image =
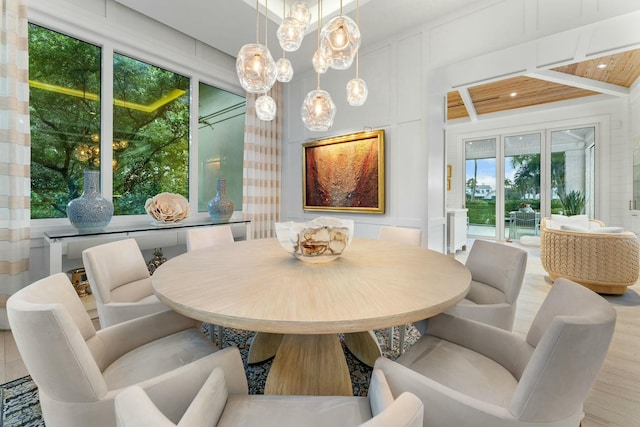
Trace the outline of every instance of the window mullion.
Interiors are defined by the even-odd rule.
[[[106,43],[102,48],[101,92],[101,144],[100,157],[101,165],[102,196],[111,200],[113,199],[113,168],[111,167],[113,159],[112,145],[113,135],[113,53],[114,51],[112,43]]]
[[[199,86],[200,80],[196,77],[190,78],[190,115],[189,124],[190,128],[189,137],[189,202],[193,213],[198,213],[199,187],[199,151],[199,134],[198,130],[199,122],[198,118],[199,112]]]

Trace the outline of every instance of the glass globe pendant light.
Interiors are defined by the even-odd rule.
[[[294,73],[293,67],[290,61],[283,56],[283,57],[278,60],[276,64],[277,68],[277,80],[280,82],[286,83],[291,81]]]
[[[347,84],[347,100],[350,105],[355,106],[359,106],[363,105],[366,101],[368,94],[368,89],[365,81],[358,77],[359,71],[359,52],[356,52],[356,73],[355,78],[351,79]],[[356,5],[356,19],[359,26],[359,0],[357,0]]]
[[[319,88],[308,93],[303,101],[302,110],[302,118],[306,128],[312,131],[328,131],[332,126],[336,111],[336,107],[329,93]]]
[[[311,14],[308,6],[305,1],[300,0],[293,2],[290,8],[290,17],[294,18],[300,25],[304,34],[310,23],[311,19]]]
[[[312,131],[326,131],[330,129],[333,124],[336,111],[336,107],[329,93],[320,89],[320,73],[317,71],[317,89],[312,91],[307,94],[303,102],[301,110],[303,122],[306,128]],[[321,1],[318,1],[318,51],[320,44],[320,9]]]
[[[236,62],[236,69],[241,86],[248,92],[253,93],[259,93],[264,92],[270,89],[276,81],[277,71],[276,65],[270,52],[267,47],[258,43],[252,43],[242,46],[238,54]]]
[[[314,69],[317,73],[323,74],[326,73],[329,67],[329,63],[325,57],[320,49],[317,49],[312,58],[312,62]]]
[[[277,107],[275,102],[272,97],[271,97],[265,93],[261,96],[256,99],[255,104],[255,109],[257,117],[261,120],[266,121],[270,121],[274,119],[277,111]]]
[[[365,81],[357,77],[350,80],[347,84],[347,100],[350,105],[355,106],[362,106],[366,101],[368,94],[368,89]]]
[[[299,49],[300,46],[304,37],[304,30],[299,21],[292,17],[288,17],[283,19],[283,20],[277,31],[277,38],[282,49],[288,52],[293,52]]]
[[[359,48],[361,39],[360,31],[357,24],[353,20],[347,16],[342,15],[342,0],[340,3],[340,16],[334,17],[322,28],[321,39],[321,51],[328,62],[330,67],[335,69],[342,70],[349,68],[352,63]]]
[[[256,19],[256,28],[257,42],[247,44],[242,46],[237,56],[236,65],[237,74],[242,87],[248,92],[253,93],[263,93],[267,91],[272,87],[276,80],[277,74],[277,69],[276,64],[267,46],[260,44],[258,35],[259,29],[259,1],[256,1],[257,18]]]

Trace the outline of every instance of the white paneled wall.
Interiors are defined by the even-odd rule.
[[[312,133],[305,129],[300,118],[300,105],[305,94],[316,87],[316,75],[309,72],[286,86],[285,114],[288,123],[283,146],[283,199],[282,220],[302,220],[319,216],[319,212],[303,212],[302,207],[302,158],[301,145],[310,140],[362,131],[369,128],[385,130],[385,181],[386,212],[382,215],[338,213],[326,214],[354,219],[356,223],[355,233],[357,237],[375,238],[381,225],[385,224],[421,228],[427,245],[444,252],[444,203],[442,166],[434,169],[428,159],[440,159],[436,162],[442,163],[444,142],[442,135],[440,145],[430,145],[426,134],[429,106],[427,98],[425,59],[427,42],[424,31],[417,29],[360,53],[360,77],[366,81],[369,88],[369,98],[363,107],[351,107],[346,103],[346,82],[354,76],[355,70],[341,71],[330,70],[321,77],[321,88],[329,92],[337,106],[337,114],[332,129],[325,133]],[[431,218],[436,218],[439,225],[431,234],[437,237],[433,244],[426,238]],[[437,103],[437,108],[442,109],[441,97]],[[431,203],[434,197],[442,203]],[[431,183],[434,191],[427,190]]]

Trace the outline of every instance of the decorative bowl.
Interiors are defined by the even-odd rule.
[[[179,222],[186,218],[190,215],[190,206],[186,198],[179,194],[164,192],[146,200],[145,207],[146,212],[152,217],[156,224],[170,224]]]
[[[308,222],[298,223],[292,221],[275,224],[277,238],[283,248],[298,259],[310,263],[323,263],[332,261],[338,258],[348,246],[353,238],[354,226],[354,221],[328,217],[320,217]]]

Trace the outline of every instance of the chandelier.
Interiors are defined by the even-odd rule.
[[[314,69],[317,75],[317,87],[305,96],[301,110],[302,119],[306,128],[312,131],[326,131],[331,128],[336,112],[336,106],[328,92],[320,88],[320,74],[326,73],[329,69],[344,70],[350,68],[355,59],[356,65],[355,77],[347,83],[347,102],[352,106],[360,106],[365,103],[368,93],[367,85],[359,76],[358,52],[361,42],[361,36],[359,28],[359,0],[356,5],[356,21],[343,14],[342,0],[340,2],[339,15],[332,18],[323,26],[322,21],[322,0],[318,0],[317,48],[311,60]],[[267,93],[276,81],[284,83],[291,81],[294,73],[291,63],[286,57],[286,52],[293,52],[299,49],[311,20],[311,12],[306,2],[302,0],[293,1],[290,5],[288,17],[286,15],[286,0],[283,0],[283,12],[282,21],[276,33],[282,51],[282,57],[275,63],[267,46],[265,22],[265,45],[260,44],[258,36],[259,30],[259,0],[256,0],[256,42],[245,45],[241,48],[236,61],[236,68],[241,85],[247,92],[263,94],[255,102],[256,114],[260,120],[273,120],[276,113],[276,103]],[[265,0],[265,21],[267,21],[268,7]]]

